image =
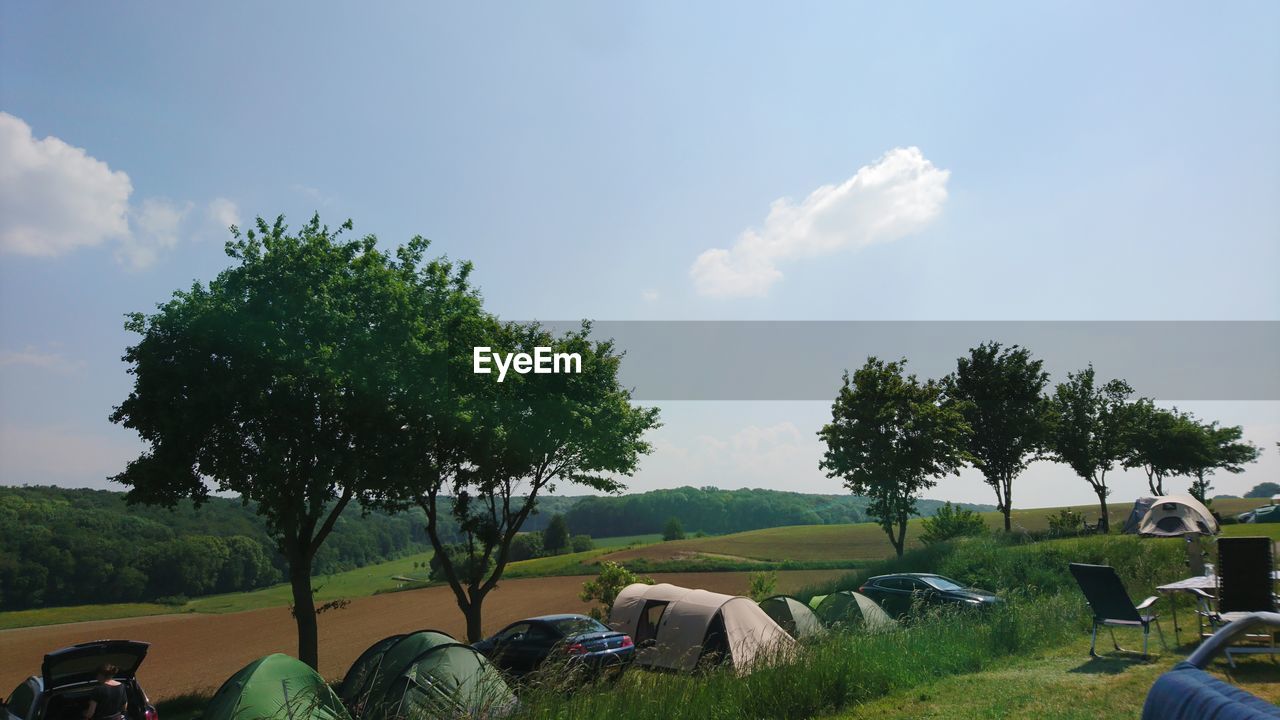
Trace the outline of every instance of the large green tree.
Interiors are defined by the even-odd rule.
[[[947,403],[960,411],[969,427],[964,439],[964,445],[969,462],[983,474],[985,482],[995,490],[998,509],[1003,513],[1005,531],[1011,531],[1011,520],[1013,481],[1041,451],[1047,438],[1046,403],[1043,393],[1049,379],[1040,360],[1032,358],[1028,350],[1016,345],[1006,348],[993,341],[971,348],[968,355],[958,359],[956,371],[943,380]]]
[[[904,375],[906,361],[886,362],[871,356],[858,371],[844,374],[842,386],[832,406],[832,419],[817,433],[827,446],[819,467],[830,477],[841,477],[849,491],[870,498],[868,513],[878,521],[899,556],[904,553],[907,522],[915,512],[918,493],[935,485],[937,477],[956,473],[964,460],[963,441],[968,428],[958,408],[942,403],[942,386],[933,380],[921,382],[913,375]]]
[[[1207,502],[1209,492],[1212,488],[1210,476],[1219,469],[1232,474],[1244,472],[1244,465],[1255,462],[1261,453],[1260,448],[1243,439],[1243,428],[1239,426],[1220,426],[1215,422],[1200,425],[1199,441],[1195,444],[1187,474],[1192,477],[1188,492],[1202,502]]]
[[[443,308],[431,303],[430,293],[418,294],[426,314],[441,313],[446,337],[425,336],[408,345],[404,362],[409,368],[444,367],[450,371],[415,375],[399,407],[403,414],[402,429],[392,436],[404,464],[396,482],[383,492],[383,503],[420,506],[427,515],[427,533],[440,559],[441,569],[466,620],[468,640],[475,642],[483,637],[482,609],[485,598],[497,585],[510,558],[510,546],[544,493],[553,491],[557,483],[569,483],[608,493],[623,488],[619,478],[633,472],[640,457],[651,449],[642,436],[657,424],[657,409],[636,407],[617,377],[621,357],[610,341],[591,341],[589,324],[557,337],[537,324],[501,323],[458,302]],[[482,346],[500,351],[533,353],[538,346],[555,353],[577,354],[581,372],[509,374],[500,382],[496,373],[473,373],[472,348]],[[461,556],[446,552],[440,518],[451,517],[459,530]],[[448,347],[448,359],[441,365],[434,356],[419,358],[415,355],[430,347]]]
[[[568,527],[563,515],[558,513],[551,517],[548,525],[542,532],[544,549],[551,554],[557,554],[569,547],[569,540],[570,536]]]
[[[1163,484],[1165,478],[1191,473],[1197,449],[1201,446],[1203,430],[1193,417],[1176,409],[1168,410],[1156,407],[1151,400],[1143,398],[1133,403],[1131,421],[1129,425],[1130,437],[1127,443],[1127,453],[1122,462],[1126,469],[1142,468],[1147,477],[1150,491],[1154,496],[1162,496],[1166,493]]]
[[[381,436],[396,429],[391,400],[398,369],[387,351],[415,320],[405,287],[416,272],[426,242],[416,239],[394,257],[376,249],[376,238],[345,239],[351,221],[333,231],[316,217],[293,234],[280,217],[271,225],[259,217],[255,229],[241,234],[235,227],[225,249],[234,263],[209,283],[178,292],[152,315],[130,315],[126,328],[142,336],[124,355],[135,387],[110,418],[138,432],[149,448],[113,479],[129,487],[128,500],[172,506],[185,497],[201,503],[214,491],[236,494],[257,508],[287,562],[300,659],[314,667],[318,663],[317,622],[311,580],[314,558],[344,510],[382,482],[389,466],[379,451]]]
[[[1132,437],[1131,426],[1134,413],[1129,398],[1133,392],[1132,387],[1123,380],[1115,379],[1099,386],[1092,365],[1085,369],[1069,374],[1067,380],[1057,386],[1051,400],[1051,425],[1050,448],[1055,459],[1068,465],[1082,478],[1088,482],[1099,500],[1098,531],[1105,533],[1109,530],[1107,499],[1110,493],[1107,483],[1107,474],[1130,453],[1128,444]]]

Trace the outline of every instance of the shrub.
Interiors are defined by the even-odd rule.
[[[987,533],[986,524],[979,514],[969,509],[955,506],[949,501],[938,509],[935,515],[922,520],[923,532],[921,540],[926,546],[960,537],[980,535]]]
[[[681,522],[679,518],[672,516],[666,523],[663,533],[663,540],[668,541],[684,539],[685,535]]]
[[[575,535],[570,538],[570,549],[575,553],[588,551],[594,549],[594,544],[590,535]]]
[[[777,576],[777,572],[772,570],[767,571],[761,571],[751,572],[749,576],[750,586],[748,595],[754,600],[758,602],[776,594]]]
[[[607,619],[619,592],[629,585],[637,583],[654,584],[651,578],[637,576],[621,564],[606,560],[602,565],[597,579],[585,582],[579,598],[587,602],[595,601],[600,604],[589,611],[591,616],[602,621]]]
[[[1083,514],[1075,511],[1068,507],[1061,509],[1056,513],[1048,517],[1048,524],[1050,535],[1060,537],[1069,537],[1081,534],[1084,530],[1085,522]]]
[[[479,567],[482,557],[472,557],[469,553],[466,546],[462,544],[452,544],[445,548],[456,572],[465,583],[468,578],[480,577],[490,571],[495,564],[493,557],[489,558],[486,569]],[[435,581],[445,581],[446,579],[443,569],[443,564],[438,554],[433,554],[430,563],[429,579]]]
[[[547,554],[552,555],[558,554],[569,547],[569,530],[563,515],[557,513],[551,517],[548,526],[542,531],[542,544]]]
[[[533,559],[544,556],[543,534],[535,532],[517,534],[513,539],[508,552],[508,557],[511,562]]]

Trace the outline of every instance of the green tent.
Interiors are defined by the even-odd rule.
[[[515,709],[515,697],[499,672],[481,655],[471,647],[457,642],[447,634],[435,631],[423,631],[384,639],[373,645],[353,664],[340,688],[340,695],[362,720],[389,720],[393,718],[482,717],[500,717]]]
[[[873,630],[880,630],[894,627],[897,623],[886,614],[873,599],[853,591],[840,591],[827,595],[813,596],[809,604],[821,622],[828,626],[837,624],[858,625]]]
[[[812,610],[799,600],[793,597],[784,595],[777,595],[762,600],[759,604],[762,610],[790,635],[794,638],[799,639],[815,636],[823,632],[822,624]]]
[[[221,686],[207,705],[202,716],[205,720],[252,720],[269,719],[292,720],[351,720],[341,701],[318,673],[303,662],[283,654],[272,654],[255,661],[238,671]]]

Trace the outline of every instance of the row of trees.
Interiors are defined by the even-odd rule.
[[[214,497],[197,513],[188,501],[173,510],[127,505],[121,492],[36,486],[0,488],[0,608],[11,610],[57,605],[147,601],[170,597],[253,590],[281,581],[286,564],[254,509],[235,499]],[[352,512],[341,518],[313,562],[318,574],[332,573],[426,549],[428,542],[421,523],[410,516]]]
[[[1089,484],[1099,501],[1099,529],[1108,531],[1108,474],[1117,468],[1143,468],[1153,495],[1165,494],[1165,481],[1176,476],[1190,478],[1189,493],[1206,502],[1214,471],[1237,473],[1259,456],[1259,448],[1242,440],[1242,429],[1199,420],[1188,413],[1160,408],[1147,398],[1134,398],[1133,388],[1121,379],[1099,382],[1092,366],[1069,374],[1065,381],[1049,389],[1049,375],[1027,349],[988,341],[957,360],[956,371],[939,380],[921,380],[905,371],[906,360],[888,362],[872,357],[859,369],[846,375],[832,407],[832,420],[818,432],[827,447],[819,466],[831,477],[839,477],[853,493],[870,497],[869,514],[881,524],[899,556],[904,551],[907,520],[915,513],[919,493],[968,464],[980,471],[994,491],[1006,531],[1010,531],[1014,481],[1032,461],[1044,459],[1065,463]]]
[[[378,249],[376,238],[346,239],[351,223],[333,231],[316,217],[292,234],[281,217],[242,234],[236,227],[226,249],[233,265],[206,285],[197,283],[148,315],[131,315],[126,327],[141,336],[124,354],[135,386],[111,419],[138,432],[149,448],[113,479],[129,487],[130,501],[172,505],[187,497],[203,503],[215,489],[254,502],[287,564],[302,661],[318,665],[316,614],[311,581],[314,559],[346,508],[357,505],[396,511],[415,508],[423,512],[426,534],[466,621],[469,641],[481,639],[483,601],[502,575],[512,542],[545,494],[564,482],[604,492],[616,491],[649,447],[643,435],[658,424],[656,409],[637,408],[617,379],[620,356],[611,343],[591,341],[588,326],[557,336],[537,324],[506,323],[484,310],[467,263],[424,259],[429,242],[417,236],[391,254]],[[581,373],[478,375],[472,368],[472,348],[484,346],[503,352],[533,352],[537,346],[580,356]]]

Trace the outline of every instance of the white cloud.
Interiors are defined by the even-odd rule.
[[[846,248],[856,249],[899,239],[927,226],[940,212],[947,195],[949,171],[937,169],[916,147],[894,149],[872,164],[862,167],[851,177],[838,185],[820,186],[798,204],[785,197],[773,202],[762,228],[745,230],[731,249],[713,248],[704,251],[695,261],[689,271],[699,294],[716,297],[762,296],[783,276],[776,264],[783,261],[827,255]]]
[[[82,247],[96,246],[108,241],[116,242],[115,260],[134,270],[151,266],[165,250],[172,249],[186,233],[184,225],[194,205],[190,202],[180,203],[161,198],[147,198],[132,206],[130,200],[133,189],[129,176],[56,137],[35,138],[29,125],[21,119],[0,111],[0,252],[29,256],[58,257]],[[238,222],[238,208],[227,198],[217,198],[208,204],[207,217],[223,229]]]
[[[22,255],[54,257],[80,247],[97,245],[106,240],[127,238],[130,234],[128,215],[132,185],[127,173],[112,170],[103,162],[55,137],[36,139],[25,121],[0,111],[0,250]]]
[[[226,198],[219,197],[210,202],[207,209],[208,218],[218,229],[224,231],[231,226],[240,224],[240,219],[238,207],[234,202]]]
[[[85,366],[83,361],[73,361],[58,353],[50,352],[41,352],[30,345],[20,351],[0,351],[0,368],[24,367],[44,369],[60,373],[72,373],[80,370]]]
[[[655,289],[644,289],[641,294],[643,300],[648,303],[656,302],[660,297],[659,291]]]
[[[192,203],[178,204],[163,198],[146,198],[133,214],[137,231],[122,239],[116,253],[117,260],[135,270],[148,268],[158,259],[160,252],[174,247],[178,244],[182,224],[192,207]]]
[[[21,425],[3,422],[0,426],[0,476],[6,484],[31,483],[55,484],[73,487],[106,487],[105,477],[122,471],[128,461],[137,456],[142,443],[125,431],[113,429],[103,434],[65,425]]]

